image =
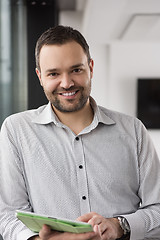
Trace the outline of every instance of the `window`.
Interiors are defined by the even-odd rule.
[[[13,113],[25,110],[27,109],[27,55],[26,32],[26,8],[24,0],[1,0],[0,3],[0,125],[7,116]]]

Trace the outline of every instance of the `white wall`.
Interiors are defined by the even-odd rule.
[[[134,42],[129,43],[127,42],[116,42],[111,44],[110,48],[110,64],[109,85],[110,89],[109,94],[109,107],[118,111],[126,113],[130,115],[136,116],[137,90],[137,78],[154,77],[160,77],[160,43],[146,43],[142,42],[138,43]],[[149,130],[150,135],[154,143],[160,157],[160,130]]]
[[[92,95],[96,100],[99,105],[134,116],[136,116],[137,82],[137,78],[142,77],[160,77],[160,43],[154,42],[131,42],[117,41],[109,43],[104,44],[94,41],[90,36],[90,40],[88,42],[90,46],[91,55],[93,58],[95,63],[94,72],[94,77],[92,81]],[[61,12],[60,17],[60,24],[69,25],[81,31],[84,35],[86,38],[85,33],[87,36],[87,31],[83,33],[82,20],[83,16],[82,12],[77,12],[77,14],[70,12]],[[160,157],[160,130],[149,130],[150,135],[153,141],[158,154]]]
[[[110,106],[120,111],[125,112],[131,115],[136,115],[137,86],[137,78],[154,77],[160,77],[160,43],[137,43],[131,42],[133,43],[123,42],[116,42],[111,44],[110,57]]]

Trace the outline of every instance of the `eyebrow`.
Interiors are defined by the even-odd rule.
[[[49,69],[45,71],[45,73],[49,73],[58,71],[58,69],[56,68],[52,68],[54,69]]]
[[[77,67],[82,67],[85,65],[82,63],[78,63],[80,64],[76,64],[70,67],[70,69],[79,68]],[[47,73],[55,72],[61,70],[58,68],[54,68],[46,70],[46,74]]]
[[[79,63],[79,64],[74,65],[69,68],[73,69],[74,68],[83,67],[85,65],[83,63]]]

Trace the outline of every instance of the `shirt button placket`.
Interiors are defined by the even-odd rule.
[[[80,202],[81,206],[81,214],[86,214],[84,213],[90,212],[89,200],[88,195],[88,190],[86,170],[85,164],[84,151],[81,137],[80,136],[76,136],[75,138],[74,145],[75,157],[75,161],[77,164],[77,170],[78,186],[79,196],[81,200]]]

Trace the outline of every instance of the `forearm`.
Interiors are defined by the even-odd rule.
[[[145,237],[150,238],[156,238],[158,239],[160,235],[160,225],[158,221],[158,220],[160,217],[160,213],[159,211],[160,207],[157,205],[153,211],[151,208],[151,207],[148,209],[140,209],[136,212],[131,214],[125,215],[123,215],[127,220],[129,223],[131,230],[131,234],[130,238],[131,240],[138,239],[144,239]],[[157,206],[157,210],[156,212],[156,208]]]
[[[135,128],[137,143],[137,157],[139,168],[138,166],[139,176],[138,174],[139,187],[137,190],[137,195],[141,202],[139,209],[134,213],[129,214],[124,216],[128,221],[130,225],[131,229],[131,240],[136,239],[142,239],[146,238],[148,239],[155,238],[159,239],[160,233],[160,221],[159,223],[160,215],[160,200],[159,198],[160,194],[160,190],[159,186],[160,178],[159,172],[160,168],[160,162],[159,160],[153,144],[151,140],[145,127],[137,121],[135,123]],[[157,228],[156,234],[152,234],[153,231],[154,233]]]

